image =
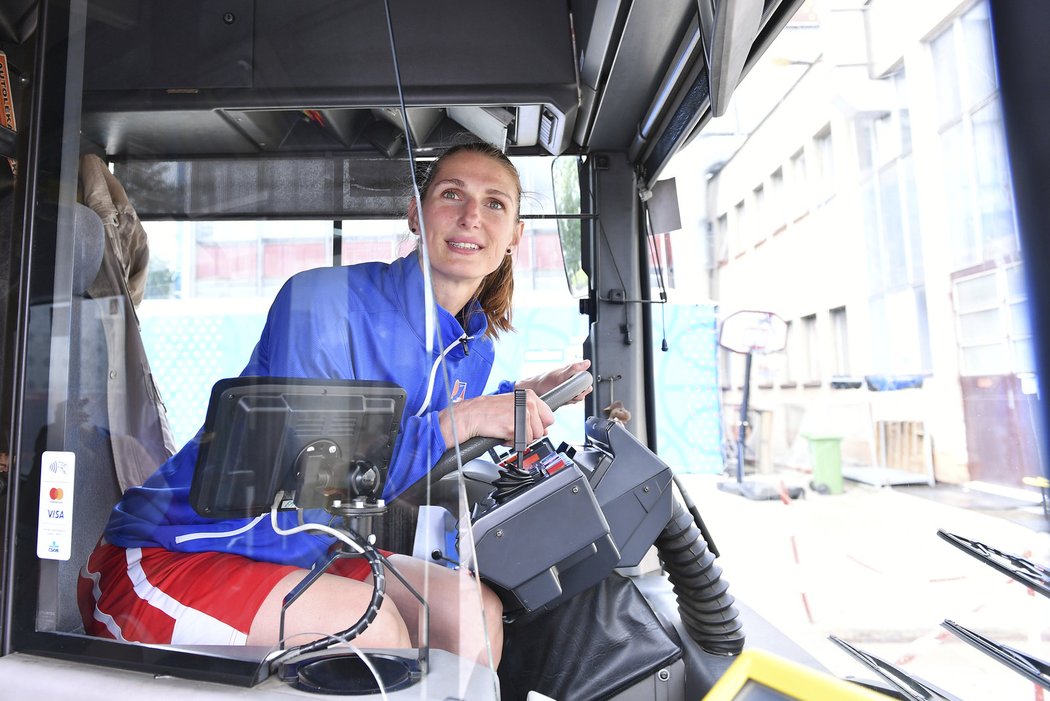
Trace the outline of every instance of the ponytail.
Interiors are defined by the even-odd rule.
[[[503,257],[499,267],[484,278],[479,288],[477,298],[487,319],[488,325],[486,332],[486,337],[496,340],[501,333],[515,331],[512,322],[512,303],[514,286],[513,263],[513,257],[509,253]]]

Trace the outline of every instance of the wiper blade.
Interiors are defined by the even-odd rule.
[[[960,549],[1044,596],[1050,597],[1050,569],[1032,562],[1023,557],[1001,551],[977,541],[972,540],[938,529],[938,536]]]
[[[1040,659],[1004,644],[997,642],[946,619],[942,624],[946,628],[966,642],[1039,685],[1050,690],[1050,664]]]
[[[910,701],[962,701],[961,699],[927,683],[905,672],[898,667],[872,654],[868,653],[833,635],[829,635],[829,640],[835,643],[852,656],[877,674]]]

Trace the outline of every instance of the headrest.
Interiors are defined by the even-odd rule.
[[[87,206],[75,202],[74,207],[73,248],[73,266],[72,295],[83,296],[97,277],[103,261],[105,242],[105,233],[103,223],[97,214]]]

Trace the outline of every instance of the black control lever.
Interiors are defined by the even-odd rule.
[[[527,418],[526,390],[520,389],[514,389],[514,450],[517,454],[517,467],[524,471],[524,454],[528,447],[526,422]]]
[[[536,482],[538,476],[525,469],[525,454],[528,449],[527,430],[527,419],[526,390],[516,389],[514,400],[514,440],[513,449],[517,456],[513,463],[499,470],[500,477],[493,483],[495,490],[493,497],[497,504],[502,504],[515,495],[523,491]]]

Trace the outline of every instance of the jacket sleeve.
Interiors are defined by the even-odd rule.
[[[429,471],[446,450],[438,419],[439,411],[430,411],[420,417],[412,416],[402,420],[400,432],[393,454],[383,493],[385,500],[391,500],[417,481]]]
[[[271,306],[260,338],[242,375],[282,377],[357,379],[350,357],[346,290],[334,290],[329,277],[308,273],[294,276],[282,287]]]

